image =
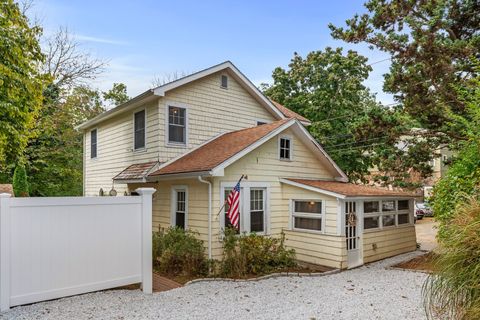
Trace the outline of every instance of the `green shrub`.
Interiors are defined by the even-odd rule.
[[[226,228],[223,246],[223,259],[221,263],[220,270],[221,275],[229,277],[244,277],[248,275],[261,275],[279,270],[296,266],[295,259],[295,253],[293,249],[286,249],[284,245],[285,236],[282,231],[280,239],[271,237],[257,235],[253,233],[248,235],[238,235],[234,229]]]
[[[26,170],[24,165],[22,164],[18,164],[15,169],[14,171],[13,180],[13,186],[14,192],[16,197],[28,197],[29,195],[29,188],[27,178]]]
[[[466,320],[480,319],[480,203],[476,198],[472,198],[463,205],[457,208],[449,224],[444,225],[444,236],[441,242],[440,251],[434,263],[434,272],[427,280],[423,288],[425,299],[425,308],[430,318],[461,319]]]
[[[162,273],[173,275],[192,276],[206,275],[208,271],[208,261],[206,259],[202,240],[197,239],[198,233],[188,231],[175,227],[171,227],[154,233],[152,247],[153,252],[154,268]]]
[[[457,158],[449,168],[445,177],[440,180],[435,186],[431,200],[436,219],[440,221],[439,238],[443,239],[445,234],[444,230],[448,225],[456,210],[457,206],[462,204],[470,197],[479,193],[480,185],[480,143],[477,141],[472,141],[459,153]]]

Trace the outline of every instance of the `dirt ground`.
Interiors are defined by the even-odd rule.
[[[421,220],[418,220],[415,225],[417,241],[421,245],[420,249],[430,251],[434,250],[437,246],[436,236],[437,230],[437,224],[432,217],[426,217]]]

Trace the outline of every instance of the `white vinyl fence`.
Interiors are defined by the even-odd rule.
[[[156,190],[152,188],[139,188],[139,197],[72,197],[38,198],[12,198],[7,194],[0,195],[0,308],[3,312],[13,306],[137,283],[141,283],[144,293],[152,293],[152,195]]]

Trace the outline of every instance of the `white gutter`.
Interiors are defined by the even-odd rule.
[[[210,181],[204,180],[199,174],[198,178],[199,182],[208,184],[208,260],[212,259],[212,207],[211,203],[212,197],[212,185]]]

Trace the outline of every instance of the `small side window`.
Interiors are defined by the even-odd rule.
[[[90,138],[91,146],[91,158],[96,158],[97,156],[97,129],[95,129],[90,132],[91,136]]]
[[[222,75],[221,78],[221,88],[227,89],[228,87],[228,77],[226,75]]]
[[[279,143],[279,158],[282,160],[291,160],[291,139],[287,138],[280,138]]]

